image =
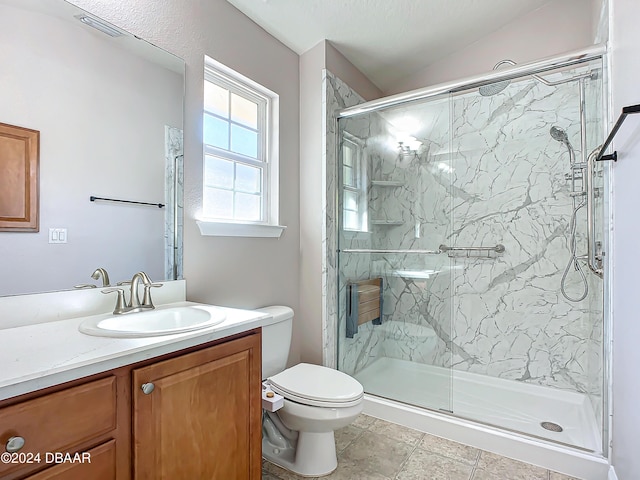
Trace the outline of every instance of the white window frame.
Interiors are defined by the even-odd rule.
[[[197,222],[202,235],[266,237],[279,237],[285,227],[278,225],[279,216],[278,125],[278,115],[279,99],[278,95],[255,82],[205,55],[204,80],[227,89],[231,92],[258,104],[258,147],[257,158],[250,157],[204,143],[203,134],[203,179],[202,186],[204,211],[204,192],[207,187],[204,182],[204,173],[206,157],[211,156],[230,161],[235,165],[242,164],[262,168],[261,201],[261,221],[251,221],[206,217],[202,216]],[[229,135],[231,135],[231,126],[236,124],[229,118],[224,120],[229,122]],[[203,105],[203,123],[205,113],[220,118],[211,112],[206,112]],[[246,125],[238,124],[245,129]]]
[[[365,153],[365,149],[362,140],[344,131],[343,139],[343,143],[341,155],[343,160],[341,163],[342,172],[341,173],[342,178],[343,200],[343,231],[353,233],[364,233],[368,232],[368,209],[367,186],[367,174]],[[345,224],[345,192],[355,193],[357,196],[357,214],[359,223],[358,228],[347,228]],[[346,185],[344,182],[344,144],[352,145],[356,154],[353,167],[353,173],[355,180],[355,185]]]

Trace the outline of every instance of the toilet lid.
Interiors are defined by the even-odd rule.
[[[288,399],[304,404],[322,406],[351,406],[358,403],[363,396],[363,387],[357,380],[342,372],[326,367],[316,365],[301,363],[269,378],[269,382],[273,390]]]

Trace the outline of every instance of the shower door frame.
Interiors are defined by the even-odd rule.
[[[323,283],[327,290],[323,295],[323,364],[336,368],[338,355],[337,342],[338,307],[337,303],[338,273],[338,232],[339,228],[338,189],[335,181],[338,177],[339,157],[338,120],[380,110],[384,108],[406,104],[502,81],[513,80],[524,76],[541,73],[598,59],[602,60],[603,84],[603,139],[611,123],[608,89],[608,59],[605,45],[596,45],[588,48],[488,73],[399,94],[359,104],[336,112],[325,119],[328,134],[334,134],[336,139],[325,160],[326,202],[325,230],[326,240],[323,255]],[[602,437],[603,457],[609,457],[610,452],[609,435],[611,423],[611,344],[612,318],[609,281],[612,266],[608,260],[610,254],[605,257],[604,267],[603,300],[603,341],[602,360],[603,374],[602,397]],[[608,172],[605,188],[605,210],[604,215],[605,251],[609,252],[612,245],[612,219],[611,215],[612,173],[610,167],[605,167]],[[327,157],[334,155],[333,160]]]

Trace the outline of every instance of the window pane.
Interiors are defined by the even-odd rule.
[[[257,133],[242,127],[235,125],[231,125],[231,151],[254,158],[257,158],[257,154],[258,138]]]
[[[204,194],[203,210],[206,217],[229,219],[233,219],[233,192],[209,187],[205,187]]]
[[[261,193],[261,169],[257,167],[249,166],[238,163],[236,165],[236,169],[235,190],[250,193]]]
[[[343,148],[343,164],[346,166],[353,166],[353,149],[346,145]]]
[[[235,193],[235,220],[259,221],[262,220],[261,215],[261,204],[259,195],[255,195],[240,193]]]
[[[358,215],[356,212],[350,211],[344,211],[344,228],[350,230],[358,230],[360,226],[359,227]]]
[[[353,173],[353,169],[350,167],[344,166],[343,169],[343,181],[345,186],[355,186],[355,179]]]
[[[233,93],[231,95],[231,119],[235,122],[237,122],[252,128],[257,129],[258,109],[258,105],[254,102]]]
[[[224,88],[207,81],[204,82],[204,104],[205,110],[225,118],[229,118],[229,91]]]
[[[204,116],[204,143],[210,145],[227,150],[229,149],[228,136],[229,123],[228,122],[206,114]]]
[[[344,194],[344,208],[348,210],[357,211],[358,211],[358,197],[356,193],[354,192],[349,191],[345,191]]]
[[[212,186],[233,189],[234,177],[233,166],[233,162],[210,156],[206,156],[205,163],[204,181],[206,186]]]

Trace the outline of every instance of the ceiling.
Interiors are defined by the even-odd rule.
[[[297,53],[302,54],[326,38],[353,64],[384,92],[397,81],[425,68],[430,64],[467,46],[523,15],[545,4],[550,0],[227,0],[272,35]]]

